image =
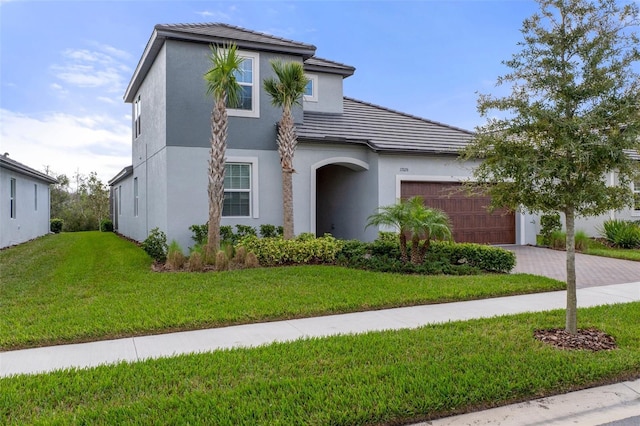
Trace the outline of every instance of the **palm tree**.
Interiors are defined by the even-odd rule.
[[[296,131],[291,110],[293,105],[301,105],[301,99],[308,81],[305,75],[302,63],[298,62],[271,61],[271,66],[277,77],[265,79],[264,84],[265,91],[270,95],[272,104],[283,109],[282,115],[278,128],[277,140],[282,172],[283,208],[283,236],[286,240],[294,237],[293,208],[293,198],[292,175],[295,171],[293,167],[293,159],[297,141]]]
[[[218,46],[211,45],[211,54],[209,58],[211,62],[211,68],[203,75],[207,85],[207,94],[212,95],[214,99],[214,105],[211,117],[211,154],[209,162],[208,188],[209,202],[208,238],[205,250],[205,256],[208,261],[213,260],[220,247],[220,225],[222,213],[224,194],[225,156],[228,128],[227,106],[233,107],[239,104],[241,93],[241,88],[236,79],[236,74],[241,71],[240,66],[243,60],[237,53],[237,46],[231,42],[228,45]]]
[[[411,263],[418,265],[424,262],[424,258],[430,245],[430,241],[434,239],[443,240],[451,240],[452,236],[450,222],[448,216],[442,211],[425,207],[422,197],[416,196],[406,200],[401,200],[393,205],[380,207],[378,212],[368,217],[367,227],[383,225],[395,227],[399,232],[401,259],[404,263],[408,261],[407,246],[407,234],[411,235]]]

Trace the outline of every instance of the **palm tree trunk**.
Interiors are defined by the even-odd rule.
[[[404,263],[408,262],[407,243],[407,239],[405,234],[401,229],[399,234],[400,246],[401,261]]]
[[[568,333],[577,334],[577,305],[576,282],[575,259],[575,213],[573,208],[569,208],[565,210],[566,228],[566,254],[567,258],[566,262],[567,280],[566,322],[565,328]]]
[[[412,237],[411,259],[411,263],[415,265],[420,265],[421,263],[420,250],[420,243],[419,245],[420,240],[418,235],[414,234]]]
[[[209,176],[208,185],[209,207],[208,238],[205,252],[205,256],[208,263],[213,262],[217,253],[220,248],[220,228],[224,196],[225,154],[226,149],[227,129],[228,124],[226,106],[226,95],[217,100],[212,112],[211,123],[211,156],[209,162]]]
[[[282,171],[283,212],[283,235],[284,239],[292,239],[294,236],[294,222],[293,199],[292,175],[295,171],[293,168],[293,158],[297,141],[294,123],[290,107],[285,105],[280,123],[278,129],[278,151],[280,156]]]

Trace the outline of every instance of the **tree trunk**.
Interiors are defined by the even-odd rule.
[[[575,256],[575,212],[573,208],[569,208],[565,211],[566,227],[566,253],[567,259],[566,263],[567,281],[566,321],[565,330],[572,334],[577,334],[577,306],[576,283]]]
[[[421,260],[421,256],[420,239],[418,235],[415,233],[412,237],[411,259],[411,263],[415,265],[419,265],[422,263]]]
[[[211,119],[211,156],[209,162],[209,174],[208,185],[209,207],[208,236],[205,254],[205,258],[208,263],[214,262],[216,254],[220,248],[220,228],[224,196],[225,155],[227,135],[227,123],[226,96],[222,96],[224,98],[216,100]]]
[[[407,246],[407,241],[406,236],[402,229],[401,229],[399,234],[400,246],[401,260],[403,263],[407,263],[408,261]]]
[[[284,239],[292,239],[294,236],[294,221],[292,175],[295,171],[293,168],[293,160],[295,149],[297,142],[294,123],[290,107],[285,104],[282,117],[278,127],[278,134],[277,138],[278,146],[278,150],[280,157],[282,170],[283,208],[283,235]]]
[[[283,207],[283,239],[290,239],[294,238],[293,209],[292,176],[292,172],[282,169],[282,174]]]

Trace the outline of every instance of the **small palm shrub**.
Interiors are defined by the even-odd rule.
[[[165,265],[171,270],[180,270],[185,264],[187,259],[186,259],[180,246],[176,240],[172,240],[172,241],[168,247],[167,255],[167,259]]]
[[[63,219],[58,218],[54,218],[50,220],[50,228],[51,232],[55,233],[59,233],[62,231],[64,223]]]
[[[166,257],[168,248],[166,234],[157,227],[151,230],[149,236],[143,241],[141,245],[144,251],[151,257],[158,262],[163,263],[166,261]]]
[[[640,225],[630,221],[618,220],[608,220],[604,222],[602,227],[597,230],[601,236],[605,238],[608,242],[616,247],[629,249],[630,248],[640,248]]]

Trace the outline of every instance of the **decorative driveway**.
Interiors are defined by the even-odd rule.
[[[576,271],[577,287],[582,288],[614,284],[640,282],[640,262],[595,256],[576,253]],[[505,246],[503,247],[516,253],[517,263],[512,273],[527,273],[545,276],[566,282],[566,252],[530,246]],[[638,289],[640,293],[640,283]]]

